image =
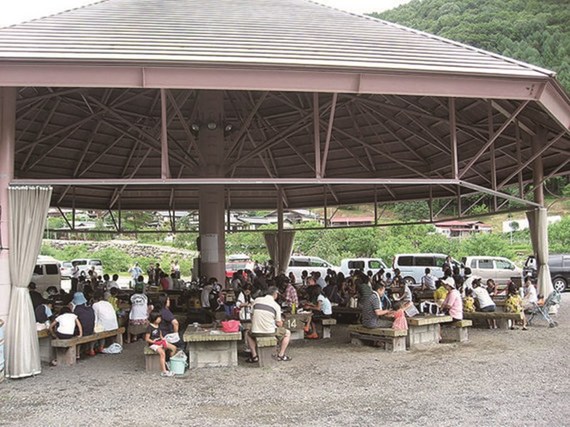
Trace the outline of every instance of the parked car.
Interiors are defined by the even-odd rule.
[[[287,276],[291,271],[295,276],[298,284],[300,281],[302,271],[306,270],[309,274],[314,271],[320,272],[322,277],[325,277],[328,269],[330,269],[339,272],[340,268],[318,257],[306,256],[291,256],[288,268],[286,272]]]
[[[31,282],[35,284],[37,292],[44,292],[48,287],[52,286],[56,287],[58,291],[61,289],[61,283],[60,262],[52,257],[43,256],[39,256],[32,275]]]
[[[437,277],[443,276],[442,268],[448,255],[435,253],[421,253],[419,254],[398,254],[394,256],[392,265],[393,269],[399,269],[402,277],[407,284],[410,285],[419,284],[422,276],[425,274],[425,269],[430,268],[433,275]],[[456,260],[452,260],[453,266],[461,267],[460,263]]]
[[[225,272],[227,278],[232,278],[234,273],[240,270],[245,270],[247,269],[253,271],[254,267],[254,263],[250,256],[243,254],[235,254],[229,256],[226,265],[226,274]]]
[[[93,268],[98,276],[103,276],[103,266],[101,260],[93,259],[75,259],[71,261],[73,266],[77,266],[79,270],[79,273],[83,272],[87,275],[89,270]]]
[[[387,271],[391,270],[389,268],[381,258],[346,258],[341,260],[340,271],[347,277],[351,270],[360,270],[366,273],[371,270],[375,275],[381,268]]]
[[[483,256],[469,256],[462,258],[462,263],[464,267],[468,267],[472,270],[472,275],[478,276],[486,280],[488,279],[492,279],[499,285],[506,285],[512,278],[521,278],[523,273],[522,269],[516,266],[513,262],[508,259],[503,257]]]
[[[570,254],[551,254],[548,260],[548,264],[554,288],[559,292],[563,292],[568,289],[568,285],[570,282]],[[526,261],[523,271],[525,276],[530,276],[535,281],[537,277],[537,268],[535,256],[529,256]]]
[[[62,262],[60,268],[61,277],[64,279],[70,279],[72,276],[72,272],[73,266],[71,262]]]

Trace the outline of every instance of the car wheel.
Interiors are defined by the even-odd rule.
[[[406,276],[403,280],[406,285],[411,286],[415,284],[415,281],[413,277]]]
[[[561,293],[565,291],[567,286],[567,283],[565,279],[563,278],[558,277],[553,280],[553,286],[555,290]]]

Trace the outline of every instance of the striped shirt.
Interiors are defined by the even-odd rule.
[[[266,296],[255,299],[253,304],[252,319],[252,327],[251,329],[252,333],[275,333],[276,329],[276,322],[281,322],[281,309],[274,299],[272,295],[266,295]]]

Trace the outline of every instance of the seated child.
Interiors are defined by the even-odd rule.
[[[76,331],[78,331],[77,336],[81,337],[83,335],[83,331],[82,326],[76,314],[72,313],[70,308],[66,306],[66,307],[61,308],[59,315],[55,319],[50,326],[50,333],[54,336],[60,339],[68,339],[73,337],[76,335]]]
[[[474,313],[475,311],[475,302],[473,296],[473,289],[468,287],[465,291],[465,297],[463,301],[463,311],[466,313]]]
[[[160,358],[161,371],[161,376],[170,377],[174,375],[174,373],[166,369],[166,349],[172,355],[177,351],[176,346],[170,343],[165,340],[159,327],[162,318],[160,312],[154,311],[149,314],[149,323],[145,335],[145,340],[149,345],[152,350],[159,354]]]
[[[408,326],[405,314],[405,310],[406,304],[399,302],[395,302],[393,305],[393,314],[394,320],[392,325],[392,329],[399,330],[408,330]]]
[[[522,313],[523,319],[523,330],[527,330],[527,322],[523,307],[523,301],[518,291],[518,287],[511,281],[508,286],[508,294],[507,298],[505,302],[505,311],[511,313]],[[513,324],[510,329],[515,329]]]

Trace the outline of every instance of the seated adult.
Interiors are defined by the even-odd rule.
[[[354,280],[354,282],[356,289],[358,301],[358,307],[362,308],[369,298],[373,293],[373,291],[369,283],[369,279],[366,275],[359,273]]]
[[[35,309],[40,305],[41,305],[44,300],[41,293],[39,293],[36,289],[36,284],[32,282],[28,285],[29,293],[34,310]]]
[[[452,317],[454,321],[458,321],[463,319],[463,305],[462,298],[460,292],[456,288],[455,281],[452,277],[448,277],[442,281],[448,292],[446,297],[441,307],[443,311],[447,313]]]
[[[179,333],[179,323],[170,309],[171,302],[169,297],[165,293],[159,297],[159,301],[155,310],[160,313],[162,320],[159,325],[159,327],[165,340],[169,343],[174,344],[176,347],[183,348],[183,342],[180,338]]]
[[[44,324],[52,319],[53,315],[52,311],[53,307],[53,302],[48,299],[46,300],[42,300],[41,304],[35,308],[34,312],[36,321],[37,323]]]
[[[372,291],[368,298],[362,303],[362,312],[361,321],[363,326],[369,328],[376,328],[382,326],[379,321],[379,317],[391,314],[391,310],[387,309],[383,302],[383,297],[385,293],[385,286],[383,282],[378,282],[373,284]]]
[[[530,278],[527,278],[524,283],[523,288],[524,293],[523,300],[523,306],[526,311],[534,307],[538,302],[538,297],[536,287],[532,283]]]
[[[285,353],[290,340],[290,331],[283,327],[283,322],[281,316],[281,309],[276,302],[278,295],[278,288],[273,286],[268,289],[267,295],[255,299],[252,309],[252,322],[251,329],[246,335],[248,345],[251,350],[251,356],[245,361],[248,363],[255,363],[259,361],[257,351],[255,337],[277,337],[279,349],[277,359],[279,361],[288,361],[292,360]]]
[[[496,312],[496,305],[493,301],[486,289],[480,285],[478,281],[474,281],[473,295],[475,300],[476,307],[478,308],[478,311],[485,312]],[[488,324],[490,329],[497,329],[496,319],[489,319]]]
[[[82,334],[86,336],[94,334],[95,318],[95,314],[93,308],[87,304],[87,300],[82,292],[75,292],[72,302],[74,307],[73,312],[77,316],[82,328]],[[94,345],[95,347],[95,342],[91,342],[84,345],[85,353],[90,356],[95,356]]]
[[[119,288],[118,281],[119,277],[118,274],[114,274],[113,273],[112,280],[108,282],[107,286],[107,290],[109,291],[114,288],[120,289]]]
[[[144,293],[144,284],[137,283],[134,294],[130,297],[131,304],[131,308],[129,315],[127,342],[135,342],[141,335],[146,333],[148,322],[148,312],[149,314],[148,298]]]
[[[236,307],[239,311],[239,317],[240,321],[251,321],[251,313],[253,302],[252,294],[253,286],[247,282],[242,286],[242,290],[239,294],[236,303]]]
[[[424,276],[421,277],[420,282],[421,285],[420,290],[431,290],[435,291],[436,289],[435,282],[436,284],[436,277],[431,274],[431,269],[426,267]]]
[[[99,290],[94,292],[94,303],[92,307],[95,317],[95,325],[100,328],[99,332],[115,330],[118,329],[118,324],[116,312],[112,304],[105,300],[104,299],[104,294],[102,290]],[[97,348],[99,352],[102,352],[105,346],[105,339],[99,340]]]
[[[317,294],[316,299],[316,304],[308,303],[304,305],[304,309],[312,310],[306,321],[307,324],[305,328],[305,337],[311,339],[316,339],[318,336],[313,320],[318,319],[330,318],[332,314],[332,306],[330,301],[323,293],[319,286],[312,288],[313,292]],[[310,299],[313,300],[314,296]]]
[[[299,303],[298,299],[298,295],[296,290],[292,284],[289,277],[284,277],[283,280],[284,285],[283,300],[284,305],[293,311],[293,307],[297,307]]]
[[[462,287],[461,286],[462,295],[465,296],[466,294],[467,289],[473,289],[473,282],[477,280],[481,280],[481,278],[472,274],[472,270],[468,267],[465,267],[464,272],[464,281]]]

